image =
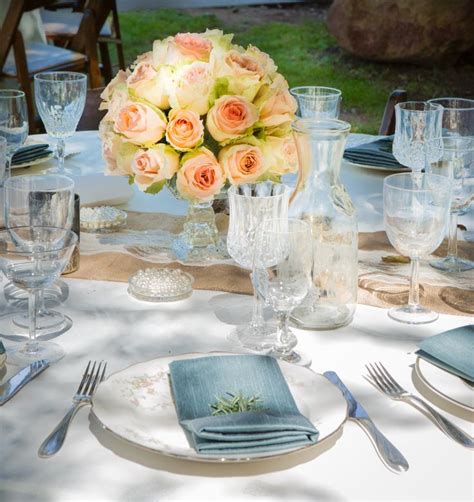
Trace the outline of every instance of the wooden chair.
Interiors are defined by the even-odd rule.
[[[390,135],[394,134],[395,130],[395,105],[407,101],[407,92],[404,90],[394,90],[390,95],[387,101],[384,113],[379,131],[379,135]]]
[[[77,33],[79,26],[82,12],[86,7],[93,11],[95,9],[90,0],[77,0],[68,2],[55,2],[46,9],[42,11],[42,18],[46,36],[56,44],[67,47],[68,42]],[[117,6],[116,0],[106,1],[101,2],[98,6],[102,12],[93,12],[98,19],[105,19],[104,23],[99,28],[98,41],[101,57],[104,77],[107,83],[112,77],[112,67],[109,50],[109,44],[114,44],[116,48],[118,59],[120,69],[125,69],[125,61]],[[110,14],[112,23],[110,25],[107,21]]]
[[[106,113],[106,110],[99,110],[99,106],[101,101],[100,95],[104,89],[102,86],[102,88],[92,89],[88,89],[84,111],[76,129],[77,131],[92,130],[97,130],[100,122]]]
[[[66,70],[71,71],[88,71],[90,87],[100,87],[102,83],[97,54],[95,21],[94,17],[88,10],[84,11],[79,30],[67,49],[41,43],[31,43],[25,44],[21,32],[18,28],[23,13],[46,6],[51,3],[51,0],[13,0],[10,5],[0,32],[0,76],[17,79],[26,96],[31,130],[35,130],[35,123],[34,100],[32,91],[31,80],[35,74],[44,71]],[[13,48],[13,55],[9,54]]]

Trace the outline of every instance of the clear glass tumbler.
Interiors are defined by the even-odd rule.
[[[298,102],[298,117],[318,120],[329,119],[337,119],[339,116],[342,93],[340,90],[334,88],[317,86],[301,86],[290,89],[290,92]]]

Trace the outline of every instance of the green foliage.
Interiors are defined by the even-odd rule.
[[[145,191],[145,193],[150,194],[156,194],[160,192],[164,186],[166,182],[166,180],[164,180],[154,183],[148,187]]]

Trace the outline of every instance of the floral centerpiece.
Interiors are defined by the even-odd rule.
[[[190,201],[188,223],[211,220],[209,213],[212,201],[231,185],[269,180],[278,181],[283,174],[297,171],[297,158],[290,127],[297,106],[288,89],[288,85],[271,58],[256,47],[250,46],[246,49],[232,43],[233,35],[225,35],[219,30],[207,30],[204,34],[183,33],[154,42],[152,51],[139,56],[130,69],[118,73],[105,89],[102,95],[101,109],[107,110],[99,128],[107,175],[129,175],[129,180],[145,193],[156,194],[166,185],[179,197]],[[216,238],[218,232],[211,229],[212,239]],[[187,243],[194,247],[197,242],[194,234],[194,243]],[[188,231],[187,240],[192,238]]]

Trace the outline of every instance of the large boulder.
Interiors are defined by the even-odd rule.
[[[379,61],[393,61],[418,63],[449,62],[455,63],[461,55],[474,52],[474,0],[335,0],[328,11],[328,26],[330,31],[336,38],[342,48],[359,57]]]

